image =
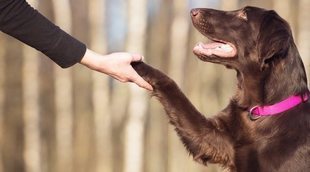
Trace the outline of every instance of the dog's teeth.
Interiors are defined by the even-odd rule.
[[[230,45],[226,44],[224,45],[221,46],[221,47],[224,51],[229,52],[233,50],[233,49]]]
[[[224,45],[221,45],[215,48],[215,50],[219,50],[227,52],[231,52],[233,49],[230,45],[226,44],[222,44]]]

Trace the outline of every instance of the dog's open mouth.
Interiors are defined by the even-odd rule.
[[[205,56],[211,56],[213,55],[224,58],[231,58],[236,56],[237,52],[237,50],[235,46],[231,43],[224,41],[220,40],[212,39],[212,42],[205,44],[200,42],[196,44],[196,45],[193,50],[194,53],[198,56],[204,55]]]

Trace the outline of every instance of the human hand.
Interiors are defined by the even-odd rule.
[[[120,81],[121,82],[132,82],[143,88],[147,89],[147,90],[151,91],[153,90],[152,86],[148,83],[140,76],[138,74],[132,67],[131,64],[133,62],[142,61],[143,58],[144,57],[138,54],[132,54],[124,52],[114,53],[103,56],[88,49],[87,50],[85,54],[80,63],[86,66],[91,69],[99,72],[104,73]]]

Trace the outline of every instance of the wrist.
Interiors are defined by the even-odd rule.
[[[102,55],[99,54],[89,49],[87,49],[84,56],[83,57],[80,62],[80,64],[81,64],[93,70],[98,70],[101,62],[103,60]]]

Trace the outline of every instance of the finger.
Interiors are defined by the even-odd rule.
[[[131,54],[132,56],[132,62],[138,62],[143,60],[145,58],[141,55],[136,53]]]

